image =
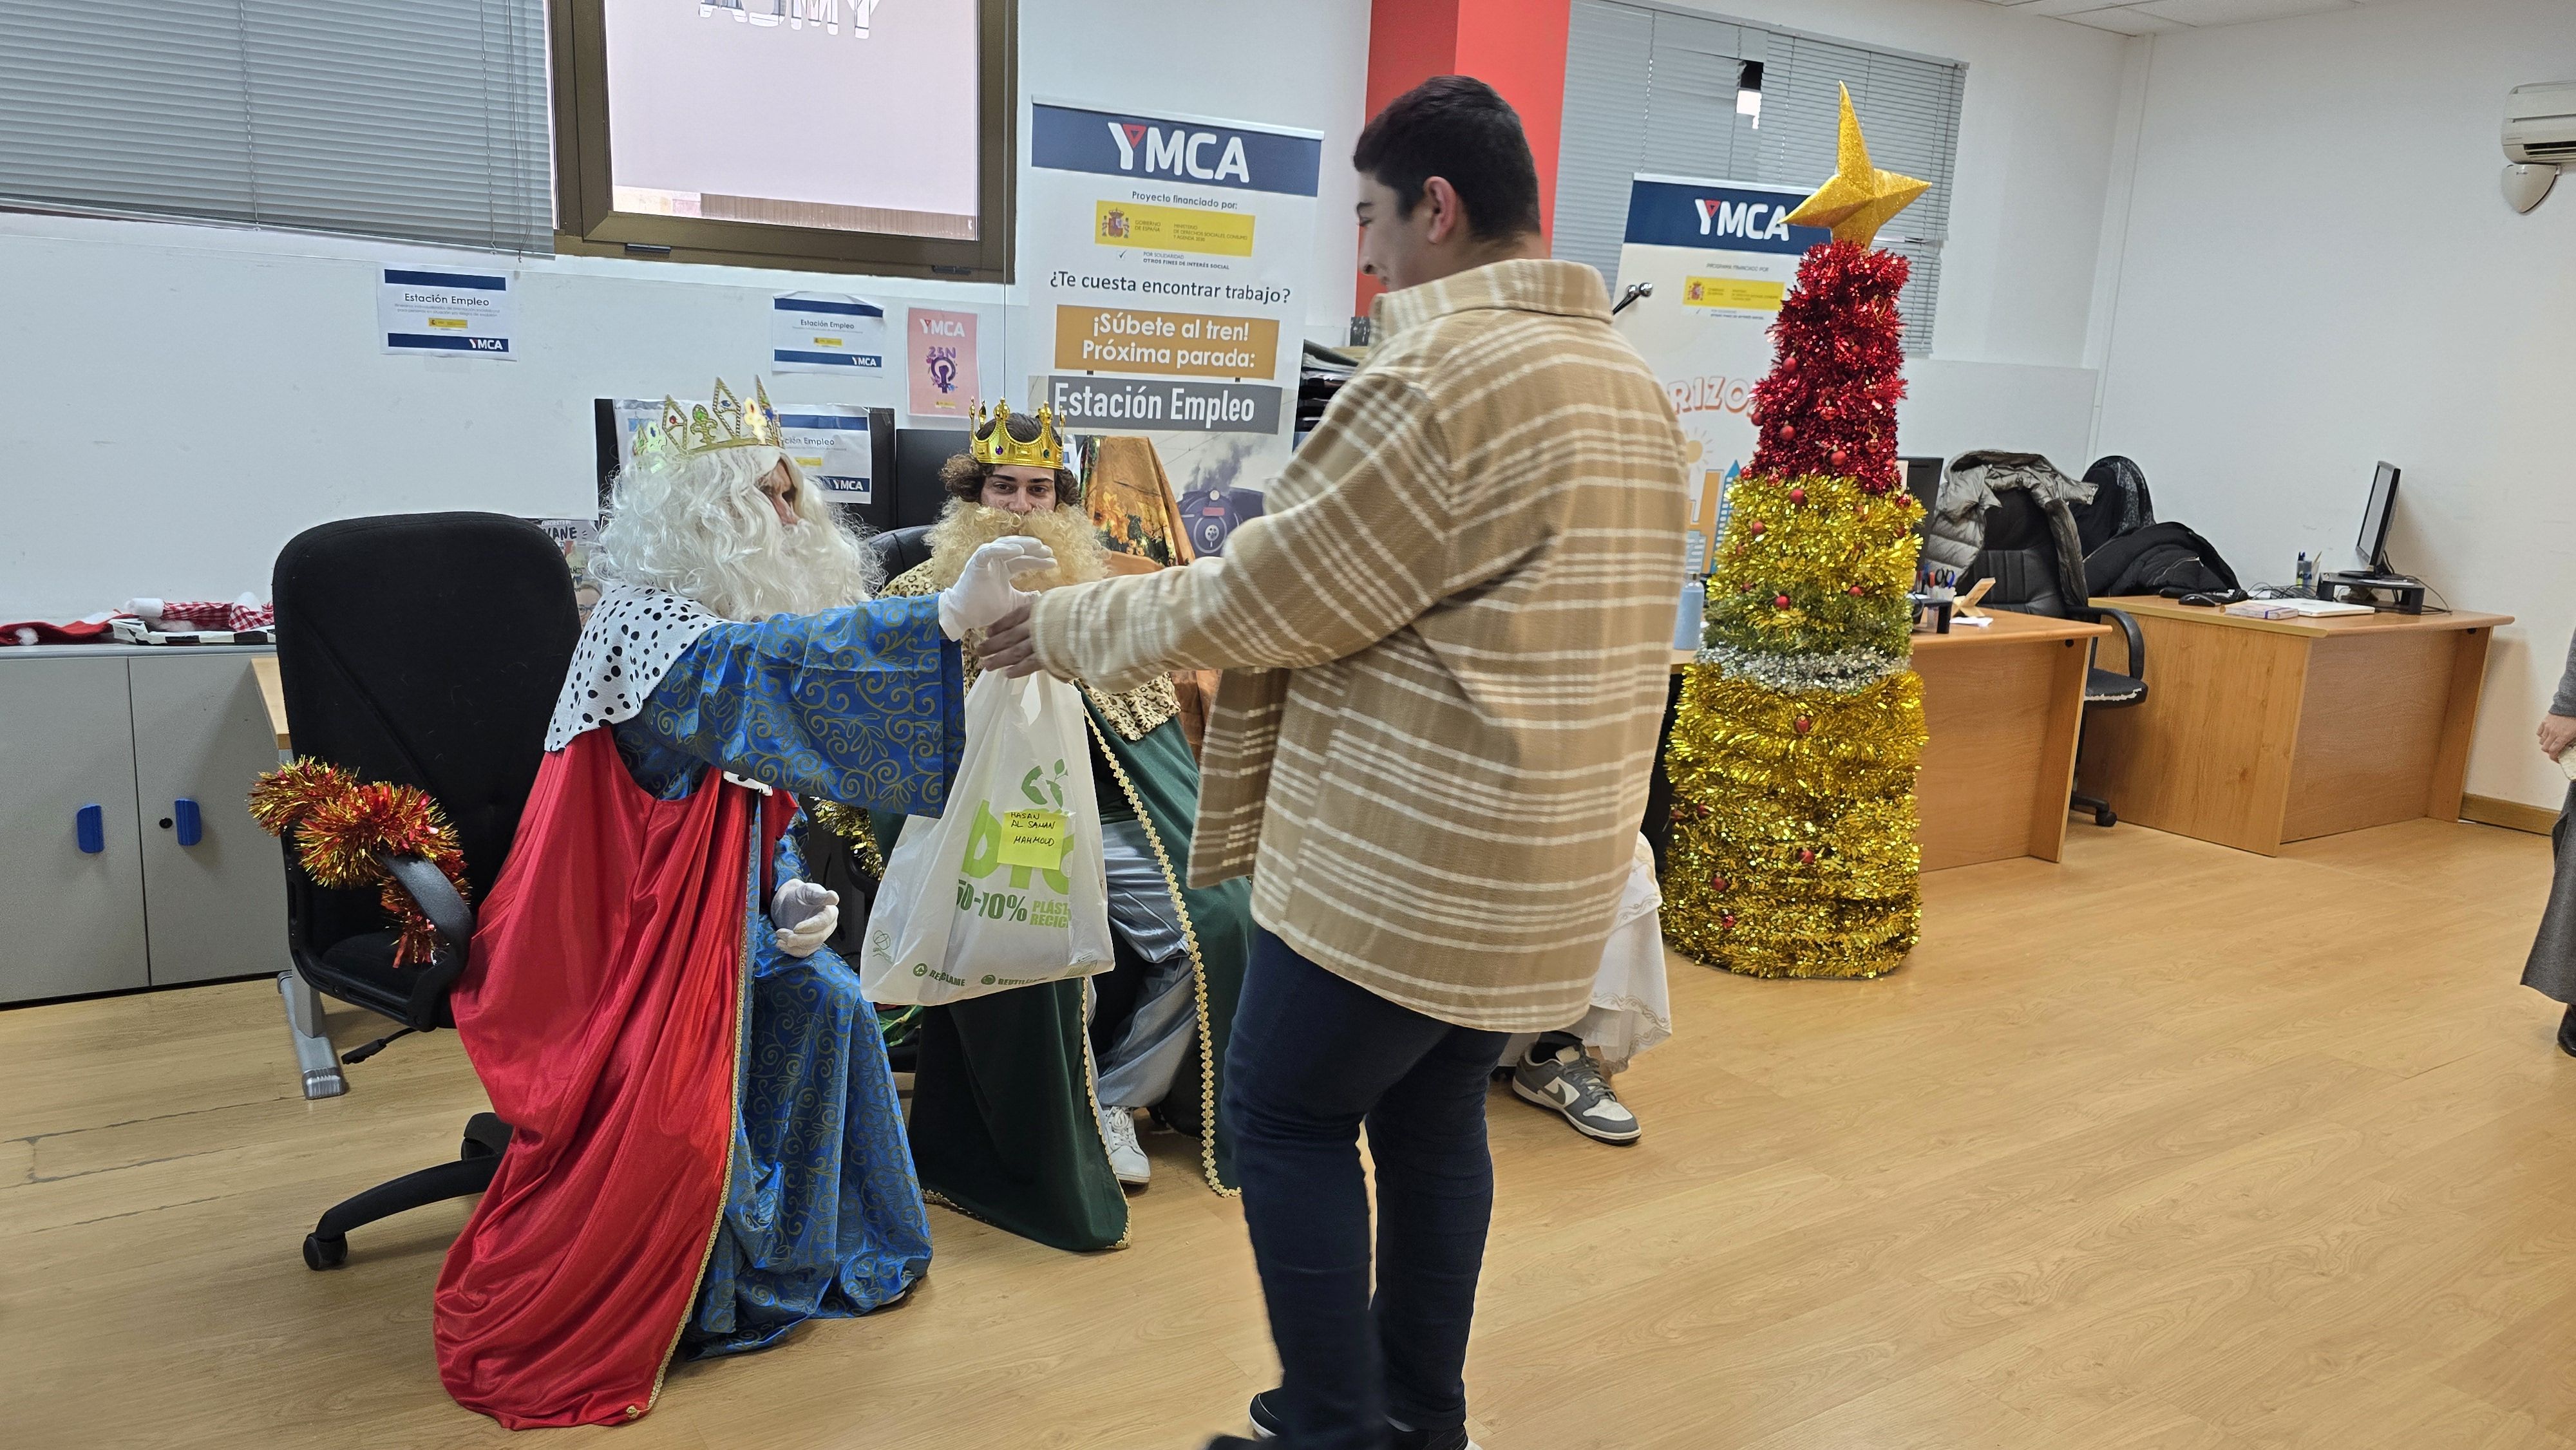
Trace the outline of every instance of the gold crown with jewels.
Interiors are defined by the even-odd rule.
[[[639,429],[631,452],[637,461],[656,454],[692,455],[739,447],[782,446],[776,412],[765,394],[765,386],[756,378],[754,399],[747,405],[740,402],[721,378],[714,383],[712,403],[692,405],[685,412],[675,400],[666,395],[659,422]]]
[[[1006,424],[1012,413],[1006,401],[998,402],[989,413],[979,401],[974,404],[971,455],[977,463],[1001,466],[1019,466],[1061,469],[1064,465],[1065,453],[1051,407],[1039,406],[1034,415],[1037,425],[1037,437],[1025,442],[1014,437]]]

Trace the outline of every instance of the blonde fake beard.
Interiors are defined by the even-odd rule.
[[[1061,506],[1046,512],[1023,516],[960,499],[951,501],[929,535],[931,583],[942,589],[955,582],[972,553],[985,544],[1007,537],[1034,537],[1047,545],[1058,560],[1054,568],[1020,576],[1012,582],[1021,589],[1038,590],[1101,579],[1107,575],[1106,549],[1088,513],[1076,506]]]

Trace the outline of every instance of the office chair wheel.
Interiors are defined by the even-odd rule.
[[[2118,819],[2114,811],[2106,805],[2093,811],[2094,821],[2097,826],[2103,828],[2109,828],[2114,826],[2118,823]]]
[[[303,1258],[309,1270],[320,1271],[339,1267],[345,1263],[349,1251],[346,1237],[337,1235],[327,1237],[318,1233],[307,1234],[303,1244]]]

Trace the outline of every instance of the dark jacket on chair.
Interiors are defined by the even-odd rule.
[[[2234,590],[2240,588],[2237,574],[2204,538],[2180,523],[2156,523],[2108,540],[2084,561],[2085,572],[2104,596],[2152,594],[2173,586],[2193,591]]]

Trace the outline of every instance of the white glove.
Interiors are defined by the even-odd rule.
[[[777,927],[776,940],[782,952],[801,959],[812,955],[833,933],[838,926],[837,893],[800,879],[782,881],[773,898],[769,913]]]
[[[981,546],[968,560],[957,581],[938,597],[942,630],[950,639],[962,639],[968,631],[990,627],[1035,595],[1016,588],[1012,582],[1018,576],[1052,567],[1056,558],[1044,542],[1028,537],[1010,537]]]

